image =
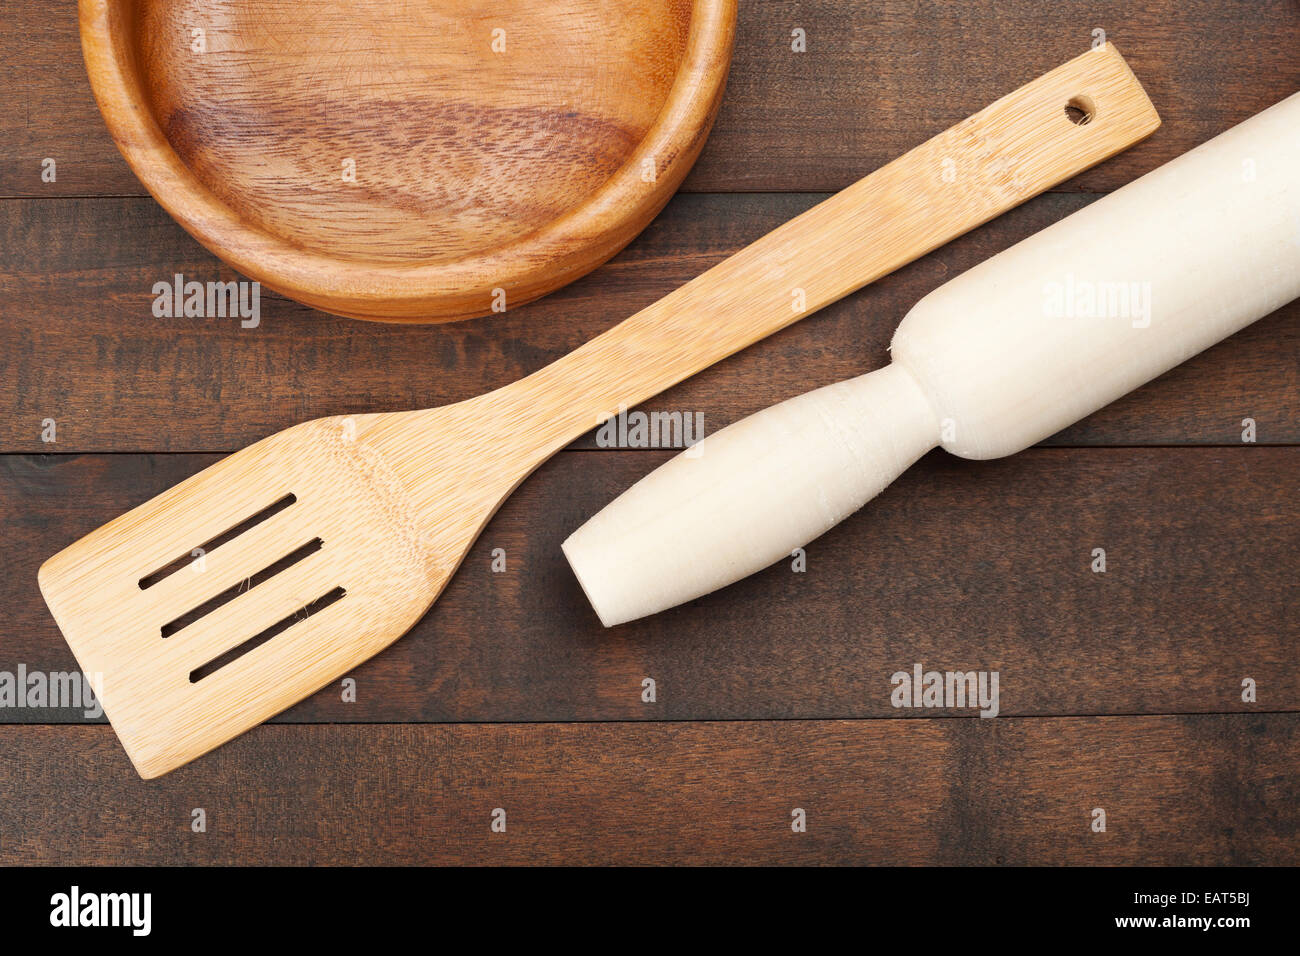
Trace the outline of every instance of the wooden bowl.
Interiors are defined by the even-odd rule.
[[[115,143],[146,188],[189,233],[237,270],[294,299],[341,316],[394,321],[449,321],[521,305],[585,274],[624,247],[668,201],[699,154],[721,99],[734,35],[736,0],[537,0],[494,3],[462,0],[80,0],[81,38],[91,84]]]

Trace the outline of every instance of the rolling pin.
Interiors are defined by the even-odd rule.
[[[795,397],[724,428],[647,475],[566,539],[562,548],[604,626],[626,622],[702,596],[791,555],[871,500],[923,454],[937,446],[966,459],[1008,456],[1033,445],[1300,296],[1300,94],[1295,95],[949,281],[918,302],[891,339],[891,363],[870,373]]]

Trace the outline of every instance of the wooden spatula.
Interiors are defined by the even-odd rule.
[[[285,430],[223,460],[88,535],[43,564],[39,587],[84,671],[99,683],[101,702],[138,772],[148,778],[168,772],[265,720],[339,677],[399,637],[429,609],[501,502],[539,463],[622,407],[632,406],[1127,147],[1157,129],[1159,117],[1117,50],[1104,45],[1042,76],[810,210],[553,364],[511,385],[471,400],[438,409],[317,419]]]

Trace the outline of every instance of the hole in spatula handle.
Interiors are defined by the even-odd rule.
[[[1096,108],[1093,100],[1085,95],[1076,95],[1069,100],[1065,107],[1065,115],[1073,124],[1081,126],[1090,123],[1095,115]]]

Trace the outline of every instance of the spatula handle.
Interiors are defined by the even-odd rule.
[[[535,425],[529,430],[540,451],[554,451],[624,408],[632,406],[865,285],[1139,141],[1159,127],[1159,116],[1116,47],[1106,43],[1043,75],[802,214],[556,362],[510,387],[512,402]]]

